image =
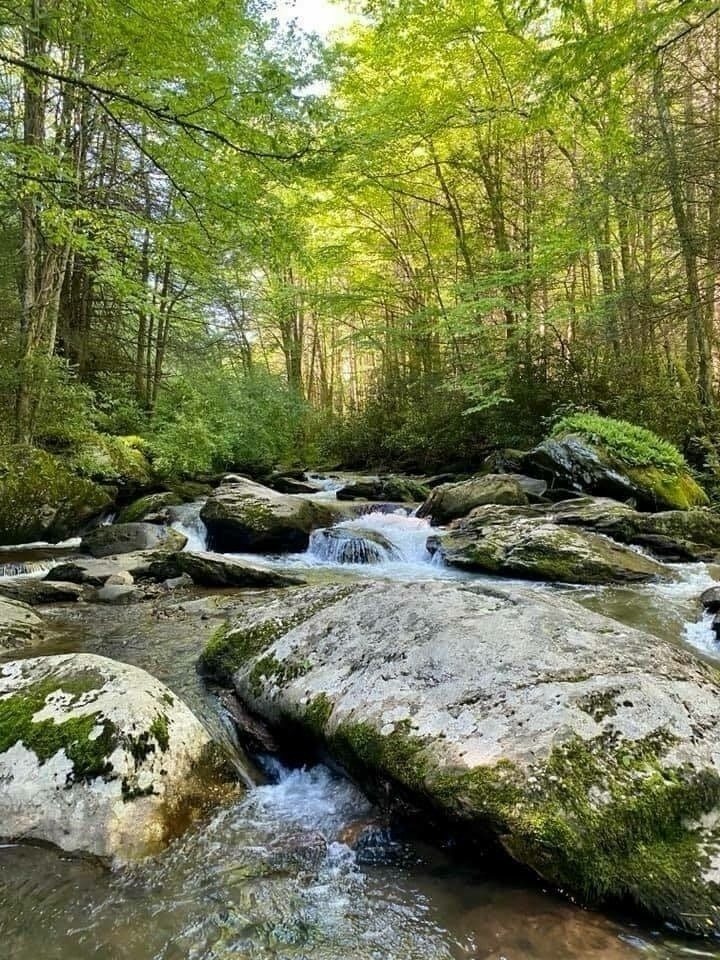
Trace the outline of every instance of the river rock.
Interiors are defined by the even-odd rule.
[[[213,787],[223,781],[223,764],[204,727],[177,697],[144,670],[94,655],[74,654],[7,662],[0,666],[0,830],[4,838],[50,842],[68,851],[127,861],[155,852],[213,803]]]
[[[168,550],[182,550],[188,539],[178,530],[149,523],[120,523],[98,527],[82,538],[81,549],[98,558],[161,548]]]
[[[527,578],[543,581],[592,584],[620,582],[641,582],[656,579],[673,579],[669,568],[629,548],[592,532],[557,525],[539,517],[517,516],[517,508],[478,507],[467,517],[454,523],[446,534],[428,539],[428,548],[432,554],[439,549],[445,562],[460,568],[505,576]]]
[[[15,599],[3,598],[0,602],[0,651],[14,650],[35,645],[46,639],[43,629],[42,621],[28,605]]]
[[[83,590],[77,583],[42,580],[26,577],[17,578],[0,578],[0,596],[20,601],[31,606],[78,601],[83,595]]]
[[[235,690],[249,709],[297,743],[303,730],[307,743],[318,742],[378,799],[398,798],[425,811],[425,823],[437,819],[452,825],[482,847],[497,845],[548,882],[589,903],[629,901],[686,930],[707,935],[720,933],[720,693],[715,669],[677,646],[586,610],[563,595],[544,595],[527,588],[489,589],[476,584],[428,582],[420,584],[374,583],[355,586],[351,595],[330,599],[312,615],[284,632],[236,629],[238,665],[234,673]]]
[[[648,513],[636,510],[628,505],[606,498],[583,498],[556,503],[549,510],[548,517],[558,524],[580,526],[611,537],[619,542],[638,545],[667,560],[686,561],[713,561],[720,551],[720,514],[708,508],[696,508]]]
[[[170,490],[141,497],[122,509],[116,519],[116,524],[136,523],[140,522],[163,523],[167,522],[167,507],[179,505],[184,502],[180,495]]]
[[[156,570],[161,559],[173,561],[173,554],[164,555],[161,551],[148,551],[146,552],[130,553],[96,559],[86,558],[76,558],[57,565],[46,574],[45,581],[65,581],[77,584],[86,584],[96,587],[102,587],[110,577],[128,572],[134,579],[157,579],[159,575],[151,574],[151,567]]]
[[[527,494],[518,479],[500,474],[492,474],[473,478],[456,484],[443,484],[434,488],[417,512],[417,517],[429,517],[433,525],[444,525],[455,519],[465,516],[475,507],[487,504],[514,505],[527,505],[529,501]]]
[[[92,598],[97,602],[113,605],[125,605],[139,600],[141,596],[139,589],[134,584],[130,584],[117,581],[115,576],[111,576],[102,587],[97,590]]]
[[[327,503],[301,497],[281,494],[251,480],[237,478],[236,482],[221,484],[203,506],[200,515],[208,530],[208,546],[213,550],[228,552],[302,551],[307,547],[311,530],[331,525],[339,514]]]
[[[165,579],[170,569],[174,570],[178,576],[187,574],[196,585],[219,587],[235,587],[276,588],[302,584],[304,580],[285,575],[271,569],[217,553],[216,552],[183,552],[174,555],[166,561],[159,561],[158,567],[151,567],[151,574],[156,575],[155,579]]]
[[[405,477],[388,476],[384,477],[359,479],[339,489],[336,493],[337,500],[352,500],[385,501],[393,503],[412,503],[424,501],[429,493],[429,487],[425,483]]]
[[[546,480],[549,488],[560,487],[621,500],[632,499],[640,508],[649,510],[680,509],[709,505],[707,495],[687,472],[663,470],[653,466],[633,467],[612,458],[609,453],[599,446],[594,446],[573,433],[546,440],[529,452],[522,460],[523,471]]]

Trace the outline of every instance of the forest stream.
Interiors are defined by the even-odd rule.
[[[164,853],[118,872],[38,845],[8,844],[0,848],[0,929],[4,956],[16,960],[88,960],[101,955],[116,960],[365,960],[630,960],[638,958],[720,957],[720,945],[687,939],[643,920],[607,916],[583,909],[521,875],[499,876],[493,867],[463,863],[449,843],[441,850],[388,825],[354,785],[321,765],[292,770],[267,757],[246,758],[234,744],[239,773],[250,786],[244,797],[172,843]],[[233,746],[233,735],[219,711],[217,699],[196,674],[194,664],[212,630],[240,603],[263,603],[263,592],[185,590],[129,606],[108,608],[88,603],[44,608],[54,636],[42,653],[81,651],[103,654],[145,668],[177,692],[214,732]],[[684,564],[675,583],[637,587],[578,588],[538,586],[539,590],[571,591],[574,598],[589,607],[674,642],[693,646],[704,657],[720,660],[708,622],[698,618],[697,596],[714,579],[703,564]],[[318,537],[304,554],[262,558],[268,566],[300,573],[308,580],[378,577],[412,580],[466,576],[434,562],[423,548],[429,526],[402,508],[390,513],[370,509],[361,519],[362,528],[378,531],[394,546],[393,558],[371,566],[338,563]],[[176,508],[175,526],[188,536],[188,550],[205,547],[198,503]],[[53,562],[53,551],[38,545],[6,554],[2,562],[35,562],[38,570]]]

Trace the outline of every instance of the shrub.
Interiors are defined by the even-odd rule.
[[[590,444],[604,448],[610,456],[630,466],[641,467],[654,466],[666,471],[677,473],[688,469],[682,454],[670,443],[647,429],[622,420],[617,420],[591,413],[576,413],[558,420],[552,431],[551,436],[556,437],[569,434],[577,435]]]

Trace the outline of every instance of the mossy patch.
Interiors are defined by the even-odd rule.
[[[708,506],[710,501],[707,495],[693,478],[687,473],[672,474],[652,466],[630,468],[626,470],[628,477],[640,488],[649,492],[655,500],[658,505],[672,509],[687,510],[694,507]]]
[[[309,661],[278,660],[271,654],[259,659],[254,665],[248,677],[248,685],[251,692],[256,697],[260,696],[266,683],[270,681],[279,685],[284,685],[295,679],[306,674],[311,668]]]
[[[411,789],[421,790],[428,771],[428,761],[423,751],[427,741],[413,734],[411,721],[407,719],[395,725],[394,730],[386,735],[381,734],[371,724],[346,722],[339,724],[328,739],[329,746],[336,757],[348,770],[381,773]]]
[[[125,507],[118,515],[115,521],[117,523],[129,523],[142,521],[149,515],[169,506],[179,505],[183,502],[180,497],[171,492],[164,492],[149,495],[142,497]]]
[[[14,445],[0,449],[0,544],[11,544],[47,539],[62,539],[77,532],[82,523],[99,514],[110,505],[111,499],[107,492],[89,480],[74,476],[60,460],[43,451],[28,446]]]
[[[319,739],[323,737],[331,714],[334,707],[333,703],[323,692],[312,699],[305,709],[302,719],[303,724],[315,737]]]
[[[76,444],[74,449],[67,457],[68,464],[73,472],[82,477],[105,484],[116,484],[133,488],[149,485],[152,481],[152,472],[145,454],[147,446],[142,438],[131,436],[116,436],[99,433],[89,433]]]
[[[557,438],[568,434],[572,434],[581,438],[593,446],[602,448],[614,459],[630,467],[654,467],[673,474],[687,471],[687,464],[678,449],[649,430],[631,423],[591,413],[578,413],[562,418],[554,427],[550,436]]]
[[[51,678],[35,683],[0,701],[0,754],[5,752],[19,742],[35,754],[41,764],[63,750],[73,765],[73,772],[67,777],[67,787],[77,781],[86,781],[109,776],[113,769],[109,757],[120,742],[117,725],[102,717],[99,711],[58,722],[50,718],[36,721],[32,718],[45,706],[48,696],[60,692],[69,695],[71,705],[81,696],[98,688],[97,680],[81,674],[78,678],[58,680]]]

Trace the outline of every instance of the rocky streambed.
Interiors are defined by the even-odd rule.
[[[335,500],[308,509],[285,494],[252,491],[238,478],[203,515],[234,514],[217,544],[236,553],[207,552],[199,505],[174,514],[187,548],[156,535],[146,550],[113,554],[106,545],[122,541],[144,547],[118,527],[89,542],[96,554],[57,565],[34,588],[11,587],[8,602],[32,617],[7,645],[0,708],[34,679],[36,656],[78,654],[123,663],[112,683],[139,672],[124,688],[126,714],[138,690],[161,705],[133,728],[105,709],[96,685],[60,682],[53,664],[54,685],[24,722],[33,727],[22,748],[32,750],[38,724],[78,721],[129,759],[121,778],[120,753],[103,753],[119,776],[100,773],[103,794],[117,788],[116,809],[165,804],[154,778],[172,778],[174,707],[192,712],[228,760],[211,791],[154,856],[115,871],[20,842],[37,837],[64,846],[57,836],[17,831],[0,851],[3,885],[0,924],[16,957],[37,956],[42,938],[28,921],[34,890],[56,956],[179,957],[499,957],[528,958],[716,955],[711,941],[683,941],[680,930],[713,937],[718,929],[716,810],[720,807],[717,682],[710,628],[695,599],[711,578],[713,528],[711,511],[688,511],[683,537],[674,519],[645,524],[630,509],[594,501],[582,509],[520,502],[522,524],[501,505],[477,504],[436,533],[406,509]],[[65,736],[56,752],[55,788],[65,814],[81,825],[88,787],[71,755],[74,741]],[[507,559],[512,581],[489,576],[474,562],[449,565],[442,560],[471,535]],[[578,574],[576,587],[533,585],[527,562],[548,561],[537,540],[549,543]],[[614,516],[625,554],[587,560],[602,517]],[[297,553],[265,554],[295,516],[300,530],[287,545]],[[690,553],[692,565],[667,564],[660,556],[670,540]],[[688,620],[707,633],[704,657],[692,653]],[[572,539],[554,540],[554,530],[587,530],[574,564]],[[633,543],[637,536],[661,537],[653,560]],[[262,758],[273,747],[285,762],[307,764],[299,770]],[[562,900],[562,896],[605,909],[605,918]],[[236,741],[237,731],[256,756],[249,762]],[[55,592],[68,578],[74,587],[62,602]],[[640,908],[633,923],[608,918]],[[87,842],[85,853],[114,853]],[[84,673],[103,664],[84,660]],[[36,752],[39,769],[50,761]]]

